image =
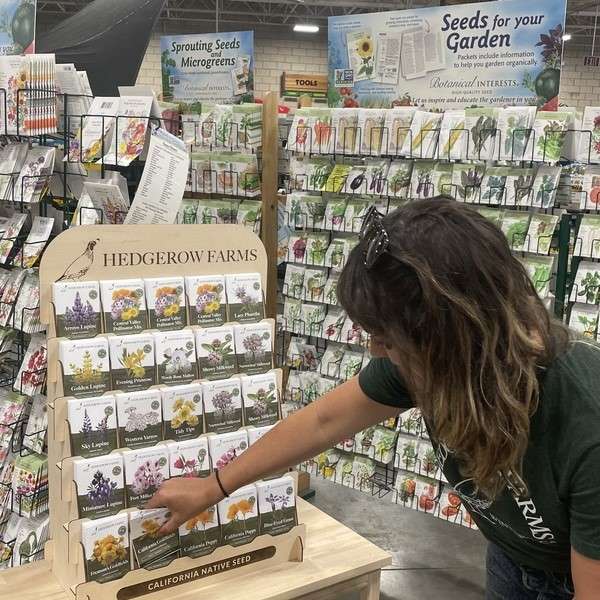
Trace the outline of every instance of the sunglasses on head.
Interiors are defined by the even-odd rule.
[[[388,234],[383,225],[383,216],[375,207],[371,207],[365,215],[359,236],[360,241],[364,248],[364,263],[367,269],[371,269],[383,255],[389,253],[390,246],[390,242]]]

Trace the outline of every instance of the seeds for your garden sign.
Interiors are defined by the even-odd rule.
[[[3,0],[0,4],[0,55],[13,55],[34,53],[35,39],[36,13],[36,0]]]
[[[330,17],[328,29],[329,57],[329,101],[332,106],[355,107],[382,107],[414,105],[440,109],[478,105],[535,105],[546,110],[557,109],[567,0],[503,0],[490,2],[379,13]]]
[[[253,100],[254,88],[254,42],[253,31],[189,35],[167,36],[161,37],[161,63],[164,100],[183,104],[189,109],[199,108],[201,103],[236,103]]]

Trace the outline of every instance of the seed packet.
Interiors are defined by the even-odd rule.
[[[5,264],[10,255],[17,240],[20,232],[26,221],[28,215],[20,213],[16,213],[10,217],[3,227],[4,231],[0,243],[0,263]]]
[[[354,153],[357,138],[359,109],[355,108],[334,108],[331,112],[332,118],[331,125],[333,132],[334,139],[333,154],[349,155]]]
[[[185,296],[184,291],[184,277],[160,277],[162,278],[145,279],[146,302],[149,315],[149,320],[150,328],[162,330],[173,330],[182,329],[186,324]]]
[[[10,484],[13,500],[13,506],[22,515],[28,518],[35,517],[47,510],[47,498],[43,498],[42,488],[48,485],[48,460],[46,456],[31,455],[17,456],[13,464],[12,482]]]
[[[47,347],[46,336],[42,333],[31,334],[30,340],[27,350],[16,377],[13,386],[13,390],[22,394],[29,396],[33,396],[41,392],[47,378]]]
[[[409,134],[411,125],[416,108],[412,107],[395,107],[387,110],[385,116],[384,141],[383,152],[392,156],[396,156],[400,155]]]
[[[124,465],[127,503],[128,507],[143,507],[150,498],[156,493],[163,482],[169,479],[169,455],[167,446],[154,446],[156,447],[123,451],[123,457]]]
[[[292,336],[290,339],[286,355],[286,366],[297,369],[301,369],[304,365],[304,355],[303,357],[304,347],[307,345],[306,338]]]
[[[169,440],[175,440],[180,441],[195,438],[203,433],[203,419],[202,386],[199,382],[189,385],[175,386],[161,390],[164,431],[164,439]]]
[[[532,214],[527,237],[527,251],[533,253],[546,255],[549,253],[554,233],[560,217],[557,215],[541,213]]]
[[[296,298],[302,298],[304,295],[304,283],[305,269],[304,267],[288,263],[286,266],[286,270],[283,287],[283,291],[286,296],[290,296]]]
[[[330,174],[323,188],[323,192],[337,194],[342,192],[345,188],[349,177],[353,170],[352,166],[348,164],[336,164]]]
[[[468,148],[467,159],[474,160],[493,160],[497,142],[498,132],[497,126],[498,114],[498,109],[494,108],[467,108],[465,111],[466,122],[465,126],[469,133],[470,137],[468,144]]]
[[[100,281],[100,290],[104,315],[105,329],[107,333],[124,334],[130,334],[139,333],[147,328],[147,317],[144,284],[143,279],[135,279],[108,281]]]
[[[439,133],[439,129],[442,118],[442,114],[417,110],[414,114],[408,134],[406,137],[400,154],[404,156],[423,159],[431,159],[435,157],[438,143]]]
[[[366,194],[371,195],[378,195],[380,196],[386,193],[386,185],[388,173],[390,165],[390,161],[386,159],[367,159],[365,162]]]
[[[306,372],[300,372],[299,377],[299,381],[302,394],[302,401],[306,404],[310,403],[318,399],[320,395],[320,378],[319,373],[308,371]]]
[[[187,198],[183,198],[178,213],[176,220],[176,224],[196,224],[196,217],[198,209],[198,199]]]
[[[222,545],[240,546],[250,543],[258,534],[258,507],[256,486],[252,484],[241,488],[217,504],[222,533]]]
[[[322,337],[329,341],[335,341],[339,342],[342,341],[342,334],[347,318],[345,311],[341,307],[335,306],[329,306],[327,312],[327,314],[323,322],[322,329]]]
[[[302,306],[302,323],[303,329],[302,333],[306,335],[319,337],[323,337],[323,325],[327,312],[327,306],[322,304],[310,303],[304,303]]]
[[[321,233],[317,232],[311,232],[306,236],[304,244],[305,252],[305,257],[303,261],[307,264],[317,266],[325,266],[327,252],[329,244],[329,234],[325,232]],[[296,253],[296,249],[294,246],[294,257]]]
[[[561,157],[567,133],[572,116],[567,112],[543,111],[537,111],[533,126],[533,131],[530,137],[524,156],[525,160],[555,164]]]
[[[547,298],[550,292],[550,285],[553,277],[554,261],[554,257],[538,256],[528,256],[521,260],[539,296],[543,299]]]
[[[45,325],[41,323],[39,306],[40,302],[40,284],[38,271],[32,270],[28,270],[16,301],[14,311],[13,328],[28,333],[37,333],[45,330]]]
[[[570,301],[588,304],[600,304],[600,264],[583,261],[578,265],[574,283],[571,292]]]
[[[327,377],[339,379],[341,378],[341,368],[342,362],[346,349],[344,345],[333,342],[330,342],[327,347],[322,357],[320,367],[320,373]]]
[[[179,531],[166,535],[160,535],[159,530],[171,519],[171,514],[167,508],[146,510],[136,510],[129,513],[129,521],[131,545],[133,556],[133,568],[155,569],[168,565],[174,559],[179,557]]]
[[[233,375],[238,372],[234,343],[234,327],[229,325],[219,327],[215,327],[195,330],[196,349],[199,369],[201,378],[211,380],[225,379]]]
[[[257,235],[260,235],[261,228],[262,208],[262,200],[254,200],[245,199],[238,205],[236,224],[242,225],[252,231]]]
[[[525,206],[530,207],[533,203],[533,185],[536,173],[536,169],[509,169],[505,184],[505,205],[510,206]]]
[[[555,167],[543,165],[538,168],[534,181],[532,194],[533,202],[532,207],[543,208],[552,208],[555,204],[562,167]]]
[[[23,446],[35,453],[42,454],[46,442],[48,422],[47,401],[47,396],[40,394],[36,394],[33,398],[32,406],[23,440]]]
[[[310,108],[300,108],[295,112],[293,121],[289,131],[286,147],[288,151],[301,153],[310,151],[312,136],[312,112]]]
[[[205,435],[197,438],[180,441],[174,441],[167,444],[170,460],[170,476],[187,478],[192,477],[206,477],[210,475],[211,471],[208,447],[208,439]]]
[[[116,405],[115,397],[110,395],[93,398],[68,400],[68,419],[70,432],[71,450],[71,455],[87,458],[108,454],[118,447],[117,430]]]
[[[422,435],[425,430],[424,420],[422,419],[422,415],[420,410],[416,408],[412,408],[401,413],[398,422],[398,430],[402,433],[410,435],[418,436]]]
[[[81,282],[74,282],[66,281],[52,283],[52,290],[53,302],[56,318],[56,329],[58,337],[66,337],[72,339],[93,337],[102,332],[99,287],[98,282],[91,281]]]
[[[438,463],[436,453],[431,443],[424,441],[420,441],[418,448],[418,472],[423,476],[431,478],[439,478],[441,472]]]
[[[346,350],[340,364],[340,372],[339,377],[345,381],[357,375],[360,371],[362,367],[363,357],[363,352],[361,352]]]
[[[439,505],[439,512],[437,516],[442,519],[456,523],[461,525],[463,512],[462,509],[462,503],[460,497],[456,493],[451,490],[445,491],[441,495],[438,505]]]
[[[395,502],[407,508],[415,509],[418,503],[416,496],[417,483],[418,477],[415,475],[407,473],[398,473],[395,484]]]
[[[304,270],[303,277],[303,290],[302,297],[307,300],[314,302],[323,302],[324,298],[324,290],[327,279],[328,273],[327,269],[316,267],[309,267]]]
[[[357,132],[358,131],[355,154],[366,156],[377,156],[381,154],[386,118],[386,110],[373,108],[360,108],[358,114]]]
[[[353,482],[353,488],[362,491],[367,491],[372,492],[373,488],[373,477],[375,473],[375,463],[372,459],[362,456],[355,456],[354,458],[352,470]]]
[[[245,325],[238,325],[234,326],[234,333],[236,356],[239,372],[249,375],[254,375],[267,372],[273,367],[273,335],[272,326],[269,321]]]
[[[354,447],[354,453],[373,458],[374,456],[373,438],[375,433],[375,426],[371,426],[355,434]]]
[[[248,437],[249,445],[255,444],[257,442],[267,433],[273,429],[275,425],[266,425],[268,426],[253,427],[247,428]]]
[[[347,242],[347,238],[341,237],[333,237],[327,249],[324,262],[325,266],[340,270],[345,266],[346,260],[349,253]]]
[[[198,378],[194,333],[190,328],[178,331],[154,332],[154,343],[157,367],[157,384],[180,385],[190,383]]]
[[[321,475],[325,479],[332,481],[336,481],[337,467],[342,455],[338,450],[329,449],[318,455],[315,460],[316,462],[317,474]]]
[[[367,165],[362,163],[353,165],[348,173],[343,187],[341,191],[347,194],[368,194]]]
[[[192,518],[183,524],[179,529],[181,555],[193,558],[197,558],[211,554],[215,549],[221,545],[221,531],[219,523],[218,514],[216,506],[211,506],[201,513]]]
[[[452,183],[450,195],[457,201],[469,203],[479,203],[481,192],[481,187],[485,172],[485,163],[478,163],[458,164],[453,164],[452,179]]]
[[[422,199],[432,197],[435,195],[434,183],[434,172],[436,164],[435,161],[416,161],[412,170],[410,189],[410,199]]]
[[[230,378],[232,379],[203,383],[203,397],[204,411],[206,422],[207,433],[227,433],[236,431],[242,427],[242,406],[241,383],[239,378]]]
[[[255,154],[232,153],[223,153],[211,156],[211,170],[213,173],[213,193],[228,195],[238,195],[248,197],[252,197],[260,195],[261,189],[257,158]]]
[[[239,201],[232,199],[200,199],[198,202],[196,221],[199,224],[232,224],[236,223]]]
[[[575,243],[574,255],[586,258],[600,258],[600,216],[596,215],[590,215],[583,215]]]
[[[368,344],[369,338],[368,334],[357,324],[353,322],[350,318],[346,318],[341,335],[341,340],[343,343],[357,345],[365,346]]]
[[[13,200],[16,202],[29,203],[36,203],[40,201],[42,192],[48,184],[50,176],[53,173],[55,160],[55,148],[39,147],[31,147],[28,152],[23,166],[15,183],[14,196]]]
[[[261,427],[275,424],[279,418],[279,397],[276,374],[273,371],[262,375],[246,376],[241,378],[243,405],[244,422],[245,426]]]
[[[211,169],[211,154],[207,152],[192,152],[190,159],[190,173],[187,191],[194,193],[208,194],[213,193],[213,172]]]
[[[395,467],[401,469],[408,471],[418,472],[418,457],[419,459],[418,446],[419,442],[417,438],[411,437],[400,436],[397,443],[397,448],[395,462]],[[420,427],[420,419],[411,420],[415,428]]]
[[[241,323],[250,323],[258,321],[264,318],[264,307],[262,287],[260,274],[255,273],[226,275],[226,285],[229,314],[229,320]]]
[[[577,145],[577,155],[575,159],[585,163],[597,164],[600,163],[600,107],[588,107],[586,106],[583,113],[580,129],[581,133]]]
[[[289,475],[268,481],[261,481],[256,484],[258,496],[258,508],[260,516],[260,535],[280,535],[288,532],[297,525],[295,481]]]
[[[501,229],[505,235],[510,246],[513,251],[524,251],[526,247],[527,238],[530,222],[530,213],[521,211],[505,211],[503,215],[502,225]]]
[[[283,326],[284,330],[293,333],[301,333],[303,328],[302,323],[302,301],[298,299],[286,297],[284,302],[283,317]]]
[[[81,397],[99,395],[111,389],[109,354],[109,343],[107,338],[97,337],[92,339],[82,340],[61,340],[59,344],[59,358],[62,368],[63,395]]]
[[[395,160],[391,162],[387,177],[386,190],[387,195],[397,198],[406,199],[408,198],[409,191],[413,166],[413,162],[408,160]]]
[[[133,449],[144,447],[154,446],[163,439],[162,415],[161,406],[161,392],[157,390],[148,390],[116,395],[116,402],[119,439],[119,447]]]
[[[376,461],[385,464],[389,464],[394,460],[395,456],[397,437],[396,431],[383,427],[377,426],[374,430],[372,441],[373,453],[372,457]]]
[[[525,151],[529,143],[529,140],[536,115],[536,107],[533,106],[529,107],[516,106],[500,109],[498,112],[498,124],[497,122],[498,133],[497,137],[498,151],[495,155],[499,160],[508,161],[521,161],[527,158],[525,155]]]
[[[346,228],[344,217],[348,200],[345,196],[335,196],[328,199],[325,206],[324,228],[333,231],[344,231]]]
[[[54,224],[54,218],[35,216],[31,228],[25,241],[14,260],[13,264],[26,268],[31,268],[35,266],[45,247],[52,232]]]
[[[310,138],[310,152],[316,154],[330,154],[332,151],[331,147],[333,142],[332,119],[330,108],[324,108],[317,107],[309,109],[310,113],[310,123],[312,127]]]
[[[219,470],[223,468],[242,454],[248,447],[248,435],[246,430],[240,430],[234,432],[212,436],[208,439],[212,468],[215,470]]]
[[[599,315],[599,311],[598,306],[575,303],[572,305],[569,317],[569,327],[574,331],[580,334],[585,338],[593,340],[597,340],[597,335]]]
[[[505,190],[506,182],[509,172],[509,168],[505,167],[487,167],[481,186],[481,192],[480,201],[482,204],[495,205],[505,205]]]
[[[111,373],[112,389],[126,391],[144,390],[156,384],[154,339],[152,333],[139,334],[109,338],[111,365]]]
[[[73,477],[77,492],[78,517],[96,519],[116,514],[125,508],[125,492],[122,455],[117,454],[85,459],[78,459],[73,461]]]
[[[585,210],[595,210],[597,211],[600,206],[600,165],[587,165],[584,171],[580,201],[580,209]]]
[[[122,578],[130,569],[130,557],[128,519],[128,514],[119,514],[92,521],[83,521],[81,525],[81,532],[85,561],[86,581],[95,581],[102,583]]]
[[[323,301],[327,304],[337,306],[338,302],[337,297],[337,286],[339,279],[339,272],[333,271],[330,272],[324,287],[323,294]]]
[[[467,146],[469,142],[469,133],[466,127],[466,118],[464,110],[449,110],[444,113],[440,126],[439,143],[439,158],[443,160],[460,160],[466,158],[467,150]]]

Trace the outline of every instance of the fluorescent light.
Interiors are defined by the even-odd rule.
[[[572,39],[572,35],[570,34],[565,34],[562,36],[562,40],[566,42],[566,41],[570,41]]]
[[[304,24],[296,24],[293,29],[295,32],[310,33],[315,33],[319,32],[320,27],[316,25]]]

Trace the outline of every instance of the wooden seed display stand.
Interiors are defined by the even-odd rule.
[[[199,559],[177,558],[167,566],[153,570],[139,569],[131,571],[121,579],[107,583],[85,582],[85,558],[81,541],[81,522],[73,519],[77,514],[70,448],[51,298],[52,283],[62,278],[75,281],[120,279],[140,277],[260,273],[264,286],[267,279],[267,257],[261,241],[246,228],[234,225],[117,225],[100,225],[70,229],[56,238],[45,253],[40,269],[42,321],[48,325],[48,382],[49,420],[48,435],[51,541],[46,545],[46,560],[0,573],[0,598],[26,600],[127,600],[139,597],[200,600],[233,599],[256,600],[306,597],[327,599],[339,597],[342,590],[360,590],[363,600],[379,599],[379,574],[381,568],[391,562],[389,555],[316,509],[298,500],[299,525],[281,536],[264,535],[241,547],[219,547],[210,555]],[[315,544],[307,546],[307,525]]]

